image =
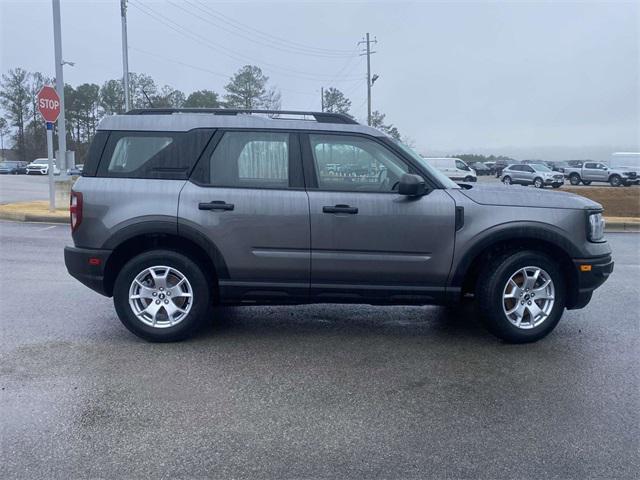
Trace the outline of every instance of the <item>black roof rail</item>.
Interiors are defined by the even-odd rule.
[[[170,115],[176,113],[199,113],[219,115],[228,115],[249,114],[253,113],[275,115],[296,115],[313,116],[318,123],[359,124],[356,120],[346,114],[325,112],[300,111],[288,110],[247,109],[206,108],[148,108],[146,109],[132,109],[125,113],[127,115]]]

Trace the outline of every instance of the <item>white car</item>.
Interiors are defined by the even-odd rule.
[[[475,171],[461,159],[455,158],[437,158],[423,157],[428,163],[443,173],[448,177],[453,180],[468,182],[477,182],[477,175]]]
[[[39,158],[30,163],[26,168],[26,174],[29,175],[35,174],[40,175],[48,175],[49,163],[47,158]],[[54,161],[54,166],[53,175],[60,175],[60,171],[55,162]]]

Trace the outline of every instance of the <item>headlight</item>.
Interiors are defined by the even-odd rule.
[[[603,217],[602,213],[593,213],[589,215],[589,230],[588,228],[589,236],[589,240],[593,242],[600,242],[604,240],[604,235],[605,221]]]

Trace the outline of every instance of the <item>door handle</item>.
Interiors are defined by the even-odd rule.
[[[222,210],[229,211],[234,210],[234,204],[229,204],[223,201],[213,201],[206,203],[199,203],[198,207],[200,211],[201,210]]]
[[[357,214],[358,212],[358,207],[352,207],[348,205],[339,204],[334,206],[323,206],[322,213],[336,213]]]

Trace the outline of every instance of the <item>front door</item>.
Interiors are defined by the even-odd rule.
[[[180,194],[178,218],[180,230],[196,230],[207,237],[225,265],[224,272],[217,272],[222,301],[270,302],[307,301],[310,272],[310,235],[308,199],[304,188],[298,134],[279,131],[243,131],[218,132]]]
[[[453,254],[455,225],[455,203],[445,190],[435,189],[423,197],[411,198],[397,194],[398,181],[403,173],[412,173],[412,167],[384,144],[371,137],[365,136],[334,134],[309,134],[304,142],[306,174],[311,180],[308,190],[311,225],[311,297],[321,301],[329,300],[380,303],[397,301],[406,303],[435,301],[443,294]],[[328,165],[338,164],[338,168],[329,169]]]

